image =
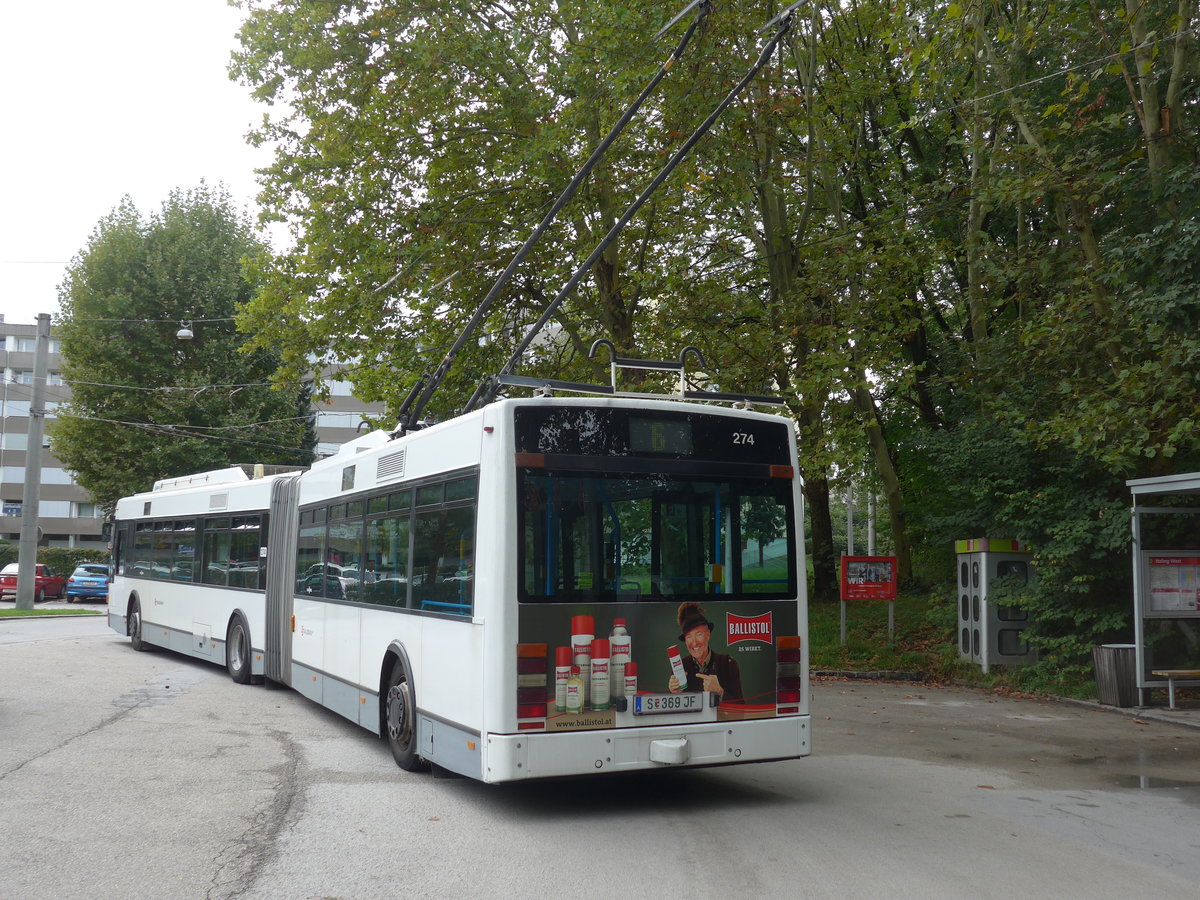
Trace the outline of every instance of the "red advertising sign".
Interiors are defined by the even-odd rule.
[[[771,611],[758,616],[747,617],[728,612],[726,616],[727,630],[727,642],[730,646],[743,642],[759,642],[769,645],[774,644],[773,627],[773,617]]]
[[[894,600],[896,596],[896,581],[897,559],[892,556],[842,556],[841,561],[841,600]]]

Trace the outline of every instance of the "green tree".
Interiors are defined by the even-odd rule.
[[[449,4],[428,0],[407,3],[241,0],[248,14],[232,71],[272,108],[255,138],[275,143],[276,162],[264,172],[262,203],[270,216],[290,223],[297,238],[292,253],[263,269],[264,288],[245,314],[259,344],[283,349],[286,378],[305,372],[314,353],[362,360],[356,382],[364,398],[398,405],[419,373],[431,370],[546,210],[664,58],[671,45],[647,43],[666,15],[660,6],[624,0],[608,3]],[[675,144],[670,125],[647,115],[613,149],[516,274],[475,341],[465,349],[430,411],[443,415],[461,406],[481,378],[495,371],[572,272],[573,261],[585,259]],[[561,341],[539,351],[559,374],[601,372],[585,353],[595,337],[610,338],[623,355],[640,356],[639,318],[653,301],[661,223],[648,211],[612,246],[554,321]]]
[[[1018,601],[1029,610],[1042,659],[1033,676],[1045,680],[1065,671],[1086,672],[1093,643],[1131,634],[1128,583],[1128,478],[1187,471],[1200,465],[1195,368],[1200,307],[1200,189],[1196,127],[1200,93],[1192,3],[1097,3],[1040,7],[985,1],[950,5],[933,18],[909,58],[919,103],[953,110],[960,121],[951,139],[964,155],[957,184],[968,197],[948,272],[966,303],[947,293],[927,321],[942,375],[934,389],[944,426],[909,428],[904,454],[919,536],[927,545],[947,547],[956,536],[1017,537],[1033,545],[1039,579]]]
[[[235,463],[309,464],[315,442],[305,387],[272,387],[267,383],[279,365],[278,356],[263,349],[246,350],[246,336],[235,331],[234,318],[258,287],[243,268],[246,260],[263,261],[269,252],[224,190],[201,186],[194,190],[173,192],[158,212],[144,218],[127,198],[99,222],[88,243],[71,264],[59,293],[63,317],[56,325],[62,347],[64,379],[72,386],[72,399],[49,426],[55,454],[102,507],[110,509],[119,497],[149,488],[155,479],[226,467]],[[175,336],[186,325],[195,335],[184,342]]]

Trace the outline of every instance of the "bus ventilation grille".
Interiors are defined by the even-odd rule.
[[[381,482],[403,477],[405,470],[406,449],[402,449],[379,458],[377,469],[377,481]]]

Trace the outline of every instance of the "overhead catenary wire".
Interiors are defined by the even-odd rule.
[[[202,432],[195,432],[180,426],[154,423],[138,422],[92,416],[71,416],[72,418],[137,429],[160,435],[182,438],[193,438],[295,453],[300,454],[306,452],[305,448],[292,445],[220,435],[207,434]]]

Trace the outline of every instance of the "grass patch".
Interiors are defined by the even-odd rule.
[[[927,595],[901,594],[894,603],[894,639],[889,644],[888,605],[887,601],[855,601],[846,603],[846,642],[842,644],[840,634],[840,606],[839,602],[811,604],[809,611],[810,645],[810,666],[815,670],[856,671],[903,671],[935,676],[950,676],[948,669],[958,667],[953,644],[954,622],[941,622],[942,613]]]
[[[21,610],[13,609],[0,609],[0,619],[13,618],[76,616],[99,616],[105,614],[101,611],[85,609],[43,609]]]
[[[889,645],[887,601],[855,601],[846,603],[846,644],[840,641],[840,606],[839,602],[809,604],[810,666],[813,671],[865,672],[900,672],[916,674],[935,681],[953,681],[1000,691],[1047,693],[1060,696],[1093,697],[1096,689],[1088,673],[1076,667],[1049,672],[1043,667],[1017,667],[993,666],[986,675],[978,665],[959,659],[956,640],[957,616],[954,587],[901,592],[894,604],[894,641]]]

